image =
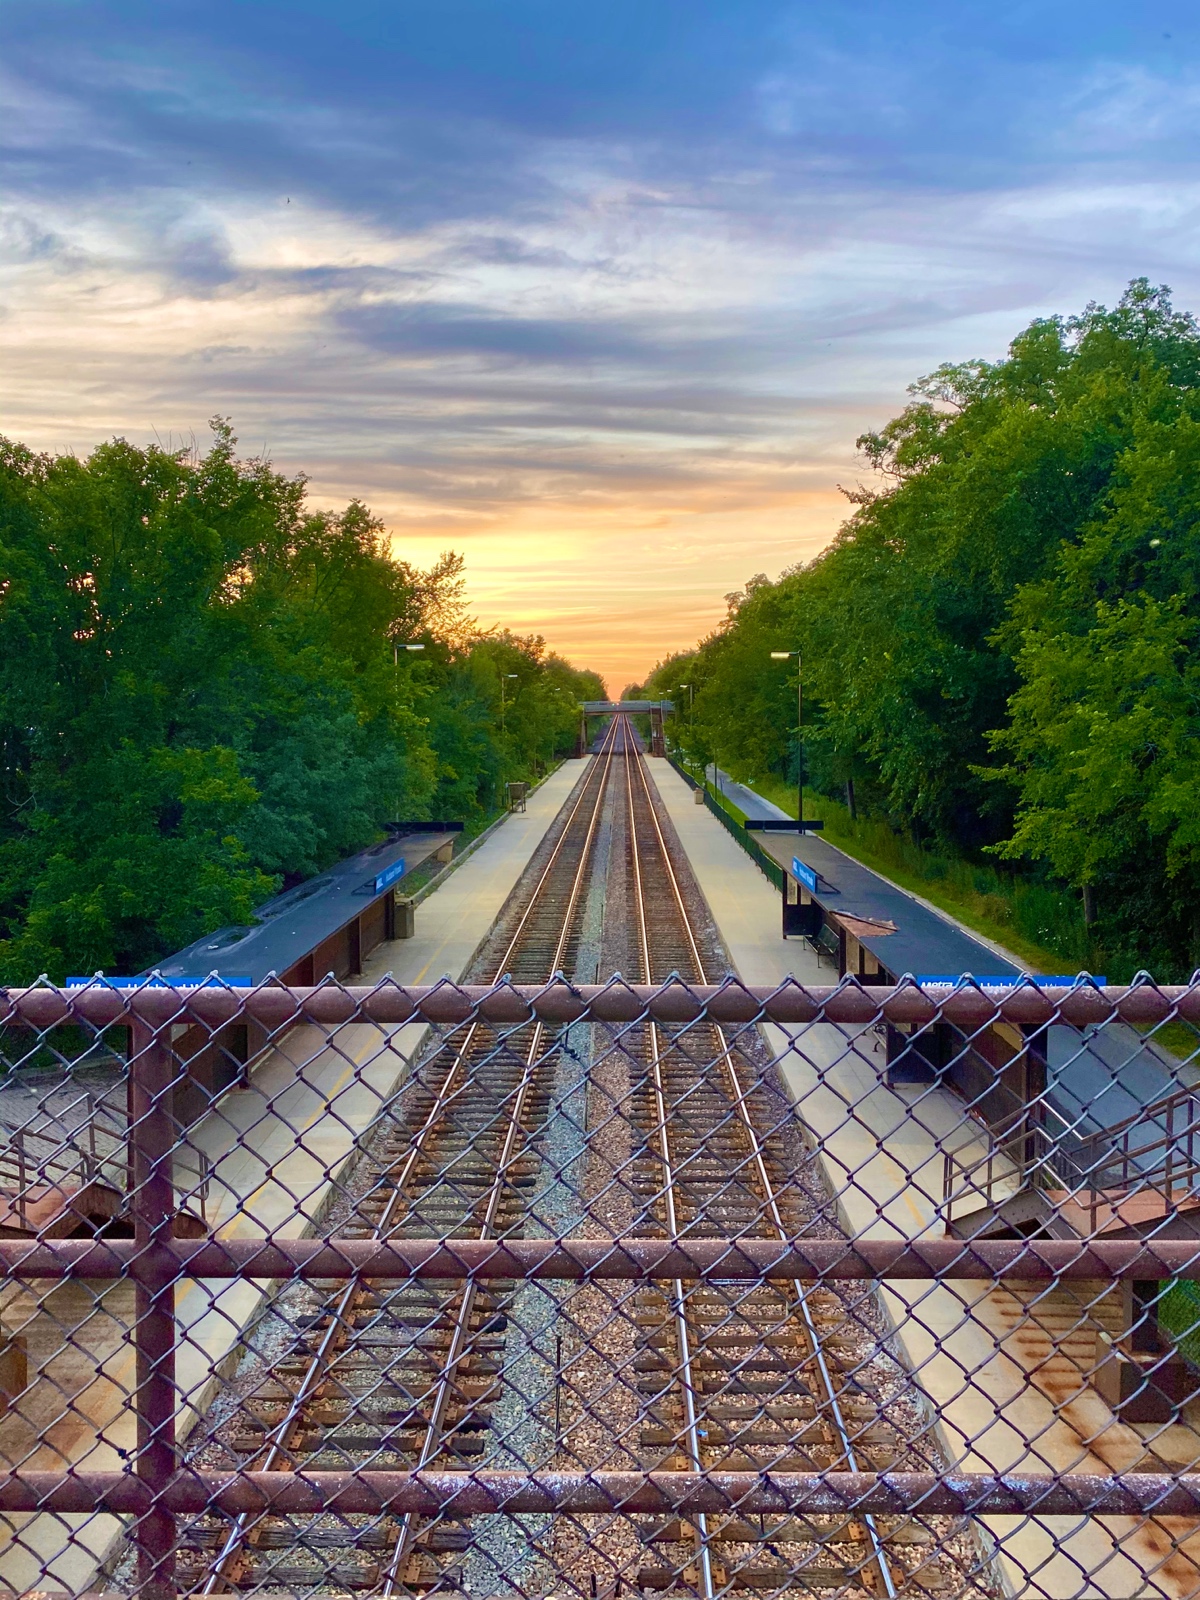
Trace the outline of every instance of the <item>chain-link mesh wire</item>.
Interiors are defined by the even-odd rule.
[[[783,987],[578,985],[368,988],[39,988],[0,999],[0,1583],[6,1591],[530,1596],[699,1595],[1185,1596],[1200,1593],[1200,987],[944,988]]]

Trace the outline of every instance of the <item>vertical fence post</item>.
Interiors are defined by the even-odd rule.
[[[29,1182],[24,1131],[19,1129],[14,1138],[17,1154],[17,1188],[18,1200],[17,1205],[18,1217],[22,1228],[27,1229],[28,1188]]]
[[[131,1271],[136,1283],[135,1327],[137,1452],[135,1473],[154,1491],[161,1492],[176,1471],[175,1420],[175,1266],[160,1248],[171,1240],[175,1202],[170,1159],[175,1142],[170,1053],[163,1037],[164,1029],[153,1030],[140,1022],[131,1028],[129,1132],[132,1187],[130,1203],[137,1249]],[[176,1534],[175,1515],[157,1503],[136,1520],[134,1538],[137,1551],[137,1591],[143,1600],[173,1600]]]

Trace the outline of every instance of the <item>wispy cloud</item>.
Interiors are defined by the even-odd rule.
[[[360,493],[385,515],[410,554],[463,548],[479,615],[543,630],[555,646],[601,666],[618,685],[719,618],[726,590],[815,553],[845,512],[834,484],[856,477],[853,438],[903,404],[905,384],[943,360],[997,354],[1027,317],[1113,297],[1136,272],[1172,281],[1182,302],[1199,300],[1196,23],[1174,0],[1149,31],[1116,5],[896,7],[881,0],[826,14],[778,0],[567,8],[537,1],[417,0],[402,9],[353,0],[189,7],[138,0],[10,0],[0,17],[9,111],[0,121],[7,184],[0,222],[0,297],[6,381],[0,427],[43,447],[85,449],[107,435],[188,437],[219,411],[328,501]]]

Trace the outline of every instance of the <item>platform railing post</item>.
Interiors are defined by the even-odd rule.
[[[137,1449],[135,1471],[157,1497],[154,1505],[135,1520],[133,1541],[137,1550],[137,1592],[142,1600],[173,1600],[175,1593],[176,1516],[156,1500],[176,1470],[175,1413],[175,1287],[177,1268],[162,1247],[171,1244],[175,1203],[171,1158],[175,1142],[170,1055],[161,1031],[139,1024],[131,1029],[130,1088],[130,1163],[133,1182],[130,1199],[136,1249],[131,1271],[136,1283],[135,1327]]]

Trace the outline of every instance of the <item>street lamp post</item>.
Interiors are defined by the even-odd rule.
[[[685,689],[689,692],[688,724],[689,736],[693,731],[693,718],[694,696],[693,685],[682,683],[678,685],[680,691]]]
[[[797,694],[798,716],[797,732],[798,738],[798,809],[797,820],[803,832],[804,786],[803,704],[802,685],[802,651],[774,651],[770,653],[773,660],[788,660],[794,657],[797,661]]]

